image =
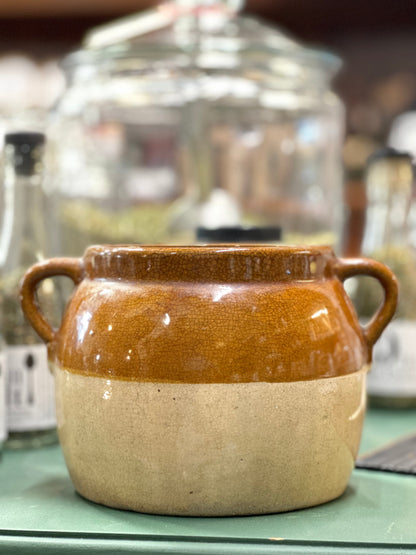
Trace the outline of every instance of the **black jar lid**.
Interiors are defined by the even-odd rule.
[[[217,243],[260,243],[277,242],[281,240],[281,227],[277,226],[255,226],[251,227],[245,226],[231,226],[227,227],[210,228],[202,227],[198,227],[196,233],[198,242]]]
[[[376,162],[383,160],[404,160],[411,161],[413,156],[408,152],[398,150],[392,147],[386,146],[388,147],[382,147],[378,149],[369,156],[367,163],[368,166]]]
[[[12,162],[18,175],[30,175],[36,171],[37,164],[41,161],[43,154],[43,148],[45,144],[45,134],[38,132],[20,131],[22,132],[10,132],[5,134],[5,146],[12,149]]]

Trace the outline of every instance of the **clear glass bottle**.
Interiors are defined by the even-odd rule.
[[[367,211],[363,247],[363,255],[385,262],[397,276],[399,283],[399,302],[395,317],[383,334],[374,349],[372,367],[368,377],[368,391],[370,404],[374,406],[393,408],[416,407],[416,236],[416,210],[412,159],[410,155],[390,148],[385,148],[376,151],[369,159],[366,174]],[[381,292],[375,285],[371,278],[360,278],[355,296],[357,310],[361,318],[367,318],[371,316],[380,302]]]
[[[0,239],[1,300],[1,330],[6,343],[7,380],[6,389],[7,421],[9,435],[6,446],[13,448],[42,446],[56,441],[56,428],[53,379],[48,368],[46,347],[24,318],[19,301],[19,283],[24,273],[29,266],[48,256],[49,237],[54,234],[47,226],[46,201],[43,188],[43,168],[45,137],[42,133],[28,132],[16,132],[5,135],[3,189],[3,209]],[[53,281],[49,280],[38,290],[38,298],[44,311],[51,317],[55,290]]]

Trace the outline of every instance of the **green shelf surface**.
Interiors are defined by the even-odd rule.
[[[70,481],[59,446],[28,451],[6,451],[0,464],[0,554],[68,554],[72,553],[107,554],[139,553],[144,554],[254,554],[283,553],[287,554],[310,553],[369,554],[416,553],[416,476],[361,470],[354,471],[345,494],[335,501],[313,508],[273,515],[242,517],[215,518],[165,517],[111,509],[86,501],[76,494]],[[366,418],[361,447],[361,454],[416,431],[416,411],[369,410]]]

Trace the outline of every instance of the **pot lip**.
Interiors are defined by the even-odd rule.
[[[232,244],[173,245],[94,245],[89,247],[84,254],[84,262],[87,276],[92,279],[105,279],[135,282],[139,281],[206,282],[220,283],[227,282],[247,282],[308,281],[324,278],[333,273],[331,268],[336,258],[332,248],[328,246],[306,246],[255,244]]]
[[[157,244],[108,244],[92,245],[87,248],[84,254],[84,260],[96,256],[114,256],[145,255],[178,255],[183,254],[188,255],[195,254],[203,256],[208,256],[214,254],[251,254],[256,255],[261,253],[269,255],[279,255],[283,256],[293,254],[297,255],[334,256],[333,247],[326,245],[294,245],[251,243],[211,243],[207,244],[189,244],[179,245]]]

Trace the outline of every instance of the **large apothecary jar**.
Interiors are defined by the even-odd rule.
[[[337,247],[342,225],[342,177],[341,154],[344,118],[343,105],[331,89],[331,80],[339,65],[339,60],[331,54],[305,48],[279,31],[252,18],[240,15],[236,6],[210,2],[192,5],[184,0],[160,5],[154,9],[93,30],[86,37],[83,49],[70,55],[63,63],[68,79],[68,87],[51,117],[50,138],[53,144],[54,180],[59,190],[63,254],[80,255],[87,244],[103,242],[193,243],[197,226],[212,228],[237,225],[280,226],[285,243],[327,243]]]

